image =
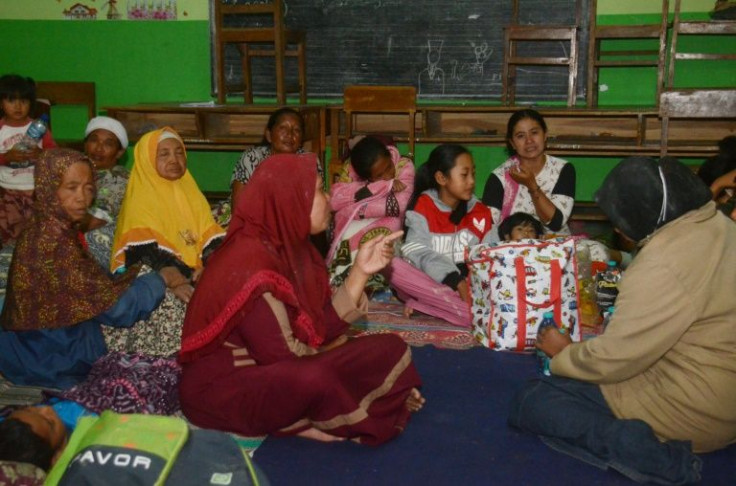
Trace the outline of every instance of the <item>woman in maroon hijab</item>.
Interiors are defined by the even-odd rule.
[[[210,259],[190,302],[184,326],[180,360],[184,368],[180,389],[183,413],[196,425],[250,435],[299,435],[324,441],[347,439],[374,445],[390,440],[405,428],[411,412],[420,409],[424,401],[418,390],[421,383],[407,345],[394,334],[347,339],[348,322],[362,315],[367,302],[362,290],[369,276],[387,265],[393,254],[393,242],[402,232],[371,240],[361,248],[352,271],[341,288],[331,294],[324,261],[310,241],[310,235],[324,231],[330,219],[329,197],[322,189],[313,154],[298,155],[276,155],[264,161],[238,199],[225,241]]]

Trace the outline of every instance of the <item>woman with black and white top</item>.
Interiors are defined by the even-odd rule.
[[[262,143],[243,152],[233,171],[231,182],[231,201],[234,207],[237,196],[241,190],[248,182],[259,165],[267,158],[275,154],[295,154],[305,153],[302,148],[304,129],[304,122],[299,112],[291,108],[285,107],[277,110],[271,114],[266,126]],[[318,172],[322,175],[322,169],[318,160]]]
[[[524,109],[514,113],[509,120],[506,137],[507,147],[511,157],[493,171],[486,182],[482,201],[491,208],[495,227],[511,214],[517,212],[525,212],[533,215],[543,223],[546,234],[570,234],[567,223],[573,208],[576,178],[574,166],[566,161],[546,154],[547,126],[541,114],[531,109]]]

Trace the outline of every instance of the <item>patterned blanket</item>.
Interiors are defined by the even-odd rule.
[[[371,300],[368,313],[365,319],[352,323],[351,334],[355,336],[385,333],[394,333],[400,336],[411,346],[424,346],[430,344],[440,348],[463,350],[479,345],[468,330],[459,328],[440,319],[420,313],[415,311],[411,317],[405,317],[403,313],[404,305],[388,294],[384,293],[374,296]]]
[[[385,292],[373,296],[370,301],[368,314],[364,319],[353,323],[351,327],[351,335],[355,336],[385,333],[394,333],[400,336],[411,346],[419,346],[432,345],[438,348],[464,350],[480,345],[474,338],[469,330],[465,330],[452,325],[441,319],[426,315],[415,311],[411,317],[405,317],[403,313],[404,305],[389,293]],[[588,339],[601,333],[603,329],[599,326],[595,328],[583,328],[583,340]]]

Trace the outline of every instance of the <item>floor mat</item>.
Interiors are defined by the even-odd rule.
[[[479,345],[468,329],[460,328],[440,319],[415,311],[411,318],[403,315],[404,305],[388,293],[379,293],[371,297],[368,313],[365,318],[352,324],[350,334],[354,336],[387,333],[397,334],[412,346],[424,346],[430,344],[439,348],[462,350],[471,348]]]
[[[404,317],[403,312],[404,307],[402,303],[389,295],[383,294],[373,295],[370,302],[367,316],[363,319],[352,324],[350,334],[354,336],[387,333],[394,333],[403,338],[409,345],[417,347],[431,345],[443,349],[466,350],[480,345],[468,329],[459,328],[441,319],[417,312],[410,317]],[[588,339],[601,333],[603,329],[599,326],[595,328],[583,328],[583,339]]]
[[[323,443],[296,437],[268,438],[254,455],[254,460],[274,485],[422,485],[548,485],[622,486],[636,484],[612,470],[602,470],[549,449],[535,436],[518,432],[506,424],[511,397],[526,379],[537,375],[534,356],[492,351],[479,346],[462,352],[425,347],[413,349],[414,361],[424,383],[422,391],[427,399],[424,409],[414,415],[405,432],[394,440],[379,447],[368,447],[348,442]],[[724,450],[703,455],[703,485],[736,485],[736,445]]]

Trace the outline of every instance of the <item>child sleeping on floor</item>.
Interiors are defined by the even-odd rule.
[[[32,486],[67,484],[211,484],[212,478],[229,477],[229,484],[248,485],[269,484],[263,474],[243,451],[234,438],[223,432],[203,429],[192,430],[182,418],[136,414],[122,414],[106,411],[99,416],[80,417],[72,433],[68,434],[66,425],[54,407],[21,407],[0,424],[0,484],[14,484]]]
[[[95,473],[94,479],[83,484],[154,484],[153,481],[132,481],[132,476],[120,475],[113,483],[101,471],[94,472],[94,461],[90,462],[85,454],[87,441],[94,446],[111,443],[104,441],[88,441],[91,427],[85,426],[78,430],[83,420],[94,420],[95,428],[110,437],[118,437],[122,440],[134,430],[143,430],[142,436],[150,437],[158,431],[155,441],[159,445],[165,442],[162,435],[188,430],[182,420],[170,416],[180,410],[177,389],[181,369],[174,359],[148,357],[138,354],[110,353],[96,362],[86,381],[70,389],[60,392],[49,392],[53,397],[41,404],[13,409],[7,407],[0,412],[6,419],[0,418],[0,484],[42,485],[47,473],[58,460],[60,470],[45,479],[47,484],[55,484],[62,473],[69,484],[82,484],[78,475],[67,479],[64,466],[80,457],[87,469],[92,466],[93,471],[76,471],[75,474]],[[243,466],[250,467],[249,462],[239,459],[244,455],[225,433],[201,430],[196,433],[191,431],[183,437],[191,446],[188,453],[186,448],[170,459],[178,463],[181,458],[188,464],[179,466],[180,472],[171,471],[166,484],[209,484],[196,478],[182,482],[181,477],[192,473],[185,468],[198,466],[204,473],[213,468],[232,467],[233,474],[243,475]],[[228,466],[211,458],[223,453],[230,453],[235,460]],[[116,420],[121,423],[131,421],[124,434],[113,426]],[[136,446],[129,446],[126,440],[119,446],[146,455]],[[101,450],[102,457],[110,457],[110,451]],[[124,468],[119,472],[135,474],[136,468],[131,471]],[[234,479],[232,484],[252,484]]]

